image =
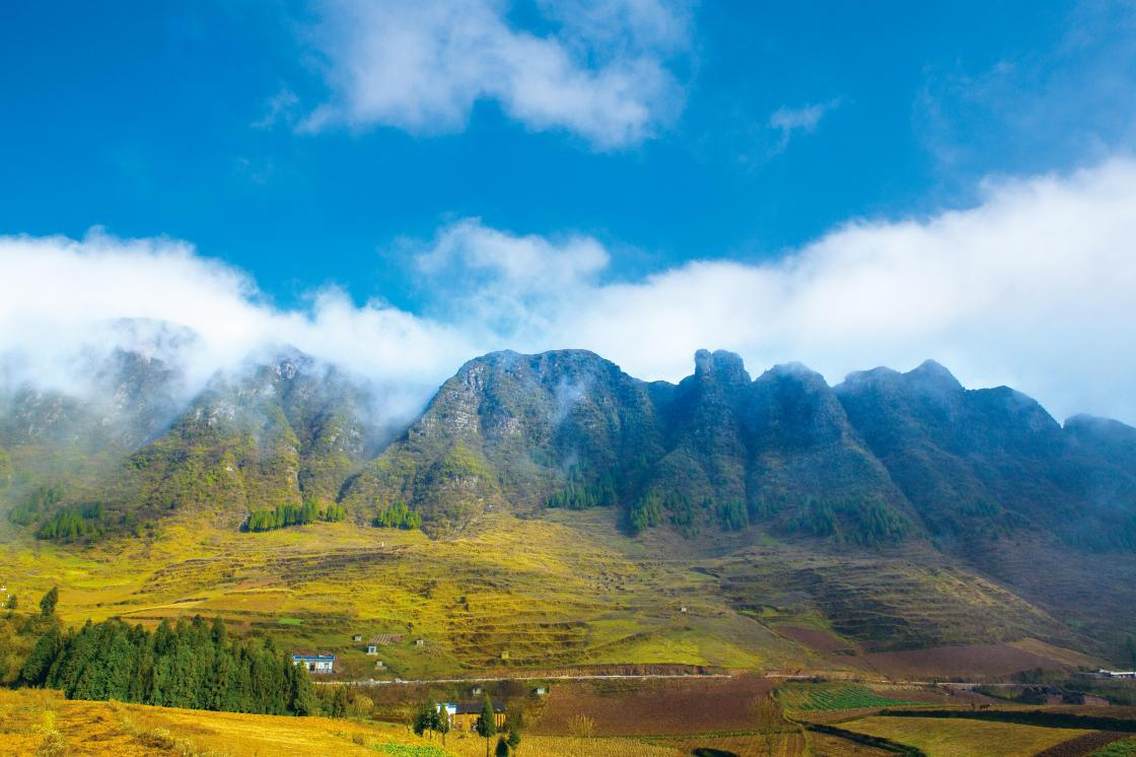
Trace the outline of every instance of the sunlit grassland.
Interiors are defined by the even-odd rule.
[[[433,541],[418,532],[323,523],[252,534],[212,527],[202,513],[168,519],[152,540],[115,539],[84,548],[38,542],[7,529],[0,544],[0,580],[29,603],[53,585],[61,586],[60,615],[71,623],[114,616],[146,624],[190,614],[221,615],[238,628],[271,634],[288,647],[336,651],[346,674],[361,677],[421,677],[487,670],[539,670],[598,664],[679,664],[731,668],[800,667],[811,654],[735,610],[720,594],[716,579],[692,568],[705,563],[675,544],[629,539],[619,534],[607,512],[588,512],[533,520],[494,515],[467,538]],[[403,639],[379,650],[386,669],[379,672],[352,635],[396,634]]]
[[[54,691],[28,690],[0,691],[0,752],[7,754],[36,754],[38,749],[49,754],[86,755],[114,754],[123,757],[150,755],[297,755],[395,755],[406,757],[483,756],[486,742],[474,736],[450,735],[443,750],[441,738],[417,737],[403,725],[365,721],[209,712],[107,702],[67,701]],[[655,745],[632,739],[549,737],[533,736],[524,740],[525,753],[554,756],[587,755],[622,757],[669,757],[683,753],[667,745]]]
[[[1091,732],[1086,730],[1054,728],[957,718],[927,718],[874,716],[840,723],[841,728],[884,738],[919,748],[931,757],[941,755],[945,757],[983,757],[995,753],[1009,757],[1032,755],[1044,749]]]

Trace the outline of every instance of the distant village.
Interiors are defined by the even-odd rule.
[[[480,685],[474,684],[468,690],[469,700],[456,702],[442,702],[437,704],[439,714],[444,714],[452,731],[474,732],[484,704],[484,691]],[[290,657],[294,665],[305,667],[312,676],[329,676],[338,672],[336,654],[327,652],[295,651]],[[365,642],[362,634],[352,634],[352,640],[368,657],[379,657],[381,648],[403,643],[405,635],[388,633],[370,637]],[[502,701],[490,698],[498,728],[502,727],[506,719],[506,708]],[[537,698],[548,695],[548,686],[534,686],[529,693]],[[412,643],[415,648],[422,649],[428,645],[424,638],[415,638]],[[375,659],[374,670],[385,671],[387,666],[382,659]],[[506,653],[501,656],[507,660]]]

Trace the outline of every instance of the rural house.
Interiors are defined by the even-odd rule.
[[[308,654],[296,653],[292,655],[292,663],[297,666],[301,665],[305,666],[310,673],[317,674],[329,674],[334,673],[335,655],[329,654]]]
[[[451,730],[453,731],[455,719],[458,709],[458,705],[454,703],[450,703],[438,703],[437,708],[439,714],[444,714]]]
[[[458,703],[447,703],[438,706],[440,712],[444,707],[450,719],[451,730],[457,732],[474,733],[477,721],[481,714],[484,703],[480,701],[469,701]],[[506,718],[504,705],[501,701],[493,700],[492,704],[495,722],[497,729],[503,728]]]

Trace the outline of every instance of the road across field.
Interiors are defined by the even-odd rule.
[[[313,682],[318,685],[419,685],[475,683],[490,683],[514,681],[639,680],[674,679],[683,680],[728,679],[736,677],[729,673],[659,673],[655,674],[566,674],[544,675],[536,674],[520,676],[420,679],[397,679],[317,680]],[[889,679],[867,680],[856,676],[825,674],[798,674],[768,673],[760,677],[784,680],[810,680],[819,676],[831,681],[846,680],[869,684],[897,686],[938,686],[968,690],[978,686],[999,687],[1014,687],[1022,684],[954,681],[922,681]]]
[[[419,679],[409,680],[402,679],[384,680],[373,679],[313,681],[318,685],[414,685],[472,683],[489,683],[509,681],[610,680],[684,679],[688,680],[727,679],[734,678],[732,674],[722,673],[706,674],[591,674],[569,675],[540,675],[493,677]]]

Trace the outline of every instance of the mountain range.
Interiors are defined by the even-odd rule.
[[[1055,611],[1079,613],[1078,627],[1104,649],[1133,624],[1130,579],[1136,553],[1136,429],[1116,421],[1079,415],[1059,424],[1036,401],[1007,387],[967,390],[942,366],[930,360],[904,374],[884,367],[852,374],[835,387],[801,364],[777,365],[753,379],[735,353],[698,351],[692,375],[677,383],[640,381],[591,351],[561,350],[532,355],[501,351],[471,360],[441,386],[422,412],[395,434],[376,412],[375,391],[365,382],[289,348],[240,370],[218,374],[186,401],[179,369],[159,358],[122,350],[101,361],[84,396],[11,384],[0,394],[0,497],[12,526],[42,538],[81,545],[109,538],[153,538],[168,514],[189,514],[236,531],[258,510],[340,512],[362,528],[404,504],[431,538],[451,539],[481,529],[492,512],[533,519],[548,511],[608,508],[628,540],[654,529],[673,530],[706,554],[757,547],[772,540],[870,565],[876,557],[927,565],[961,565]],[[1121,587],[1095,586],[1096,576],[1128,576]],[[1036,573],[1041,569],[1063,588],[1058,592]]]

